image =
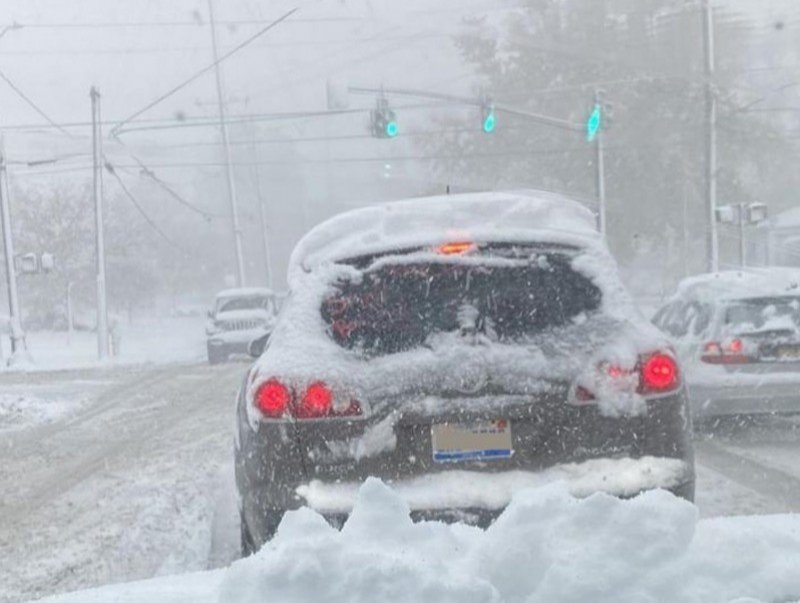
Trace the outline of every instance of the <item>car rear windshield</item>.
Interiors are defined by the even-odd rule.
[[[800,297],[778,297],[776,298],[762,298],[736,301],[728,305],[725,314],[725,320],[726,324],[736,329],[744,331],[751,330],[797,330],[800,326]]]
[[[494,341],[522,341],[550,328],[565,325],[579,315],[598,309],[601,298],[600,290],[585,276],[572,269],[570,255],[556,252],[531,256],[527,260],[502,264],[435,261],[382,265],[375,269],[367,269],[359,282],[338,282],[336,293],[324,301],[321,312],[330,336],[342,347],[359,350],[368,355],[390,354],[423,346],[432,335],[444,333],[481,334]]]

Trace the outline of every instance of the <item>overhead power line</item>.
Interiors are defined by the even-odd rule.
[[[212,70],[219,64],[232,56],[250,44],[287,19],[297,11],[299,7],[295,7],[273,21],[220,57],[159,97],[117,124],[111,131],[112,136],[124,125],[149,110],[196,80],[203,75]]]
[[[136,156],[130,155],[140,167],[140,174],[146,176],[154,182],[171,197],[186,208],[202,216],[207,220],[222,217],[222,214],[208,211],[198,207],[185,199],[172,189],[169,185],[160,178]]]
[[[169,237],[146,212],[138,201],[126,186],[113,165],[104,157],[106,170],[116,179],[125,195],[131,202],[143,218],[154,231],[171,246],[179,250],[184,253],[188,252]]]
[[[0,70],[0,78],[21,98],[35,111],[51,125],[70,138],[75,136],[66,130],[59,124],[52,119],[31,99],[20,89]]]

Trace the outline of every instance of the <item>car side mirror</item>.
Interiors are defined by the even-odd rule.
[[[266,334],[250,342],[248,346],[248,354],[253,358],[259,358],[263,353],[270,338],[270,334]]]

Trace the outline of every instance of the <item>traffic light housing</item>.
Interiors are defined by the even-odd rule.
[[[379,98],[376,105],[376,109],[371,112],[371,127],[373,136],[380,138],[393,138],[397,136],[399,132],[399,128],[396,118],[395,112],[389,108],[387,99],[383,98]]]

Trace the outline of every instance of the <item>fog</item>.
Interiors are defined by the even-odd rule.
[[[245,284],[285,288],[285,267],[292,246],[309,227],[335,213],[372,202],[436,193],[511,188],[543,188],[565,192],[596,210],[595,149],[582,135],[498,111],[496,132],[483,134],[477,107],[405,95],[387,95],[402,132],[395,140],[377,139],[369,131],[369,114],[379,94],[347,93],[348,87],[416,91],[479,100],[577,123],[585,122],[598,90],[609,107],[605,164],[609,242],[635,295],[663,297],[680,277],[706,269],[708,219],[705,201],[706,118],[702,12],[696,3],[655,1],[455,2],[446,3],[367,1],[276,3],[230,0],[215,6],[221,57],[290,11],[298,10],[220,63],[243,239]],[[11,26],[0,39],[0,68],[8,81],[0,83],[0,122],[7,156],[16,254],[53,252],[58,270],[20,282],[22,318],[37,324],[62,311],[65,284],[73,282],[78,308],[90,320],[94,305],[90,87],[100,91],[105,159],[115,171],[104,173],[110,310],[148,312],[184,303],[205,303],[219,288],[236,283],[236,265],[213,68],[172,94],[166,94],[213,62],[207,2],[77,2],[4,0],[4,23]],[[793,2],[724,1],[715,5],[716,88],[719,100],[718,204],[763,201],[772,216],[794,205],[800,177],[795,169],[799,87],[795,84],[800,48],[798,12]],[[737,232],[720,226],[720,266],[737,266]],[[752,263],[767,261],[761,228],[753,234]],[[259,203],[264,202],[268,248],[263,243]],[[82,223],[65,222],[71,211]]]

